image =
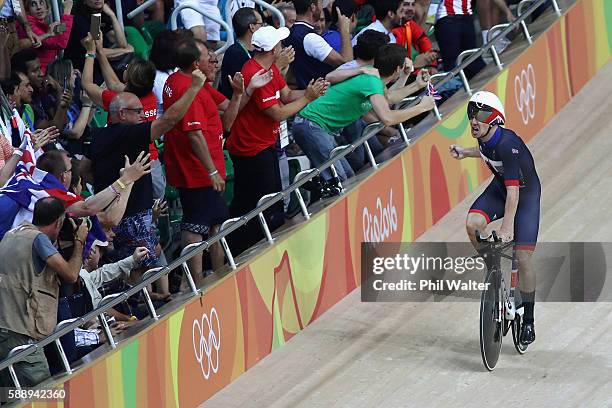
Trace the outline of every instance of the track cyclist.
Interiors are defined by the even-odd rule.
[[[541,187],[531,153],[521,138],[513,131],[503,127],[506,121],[504,107],[496,94],[482,90],[473,95],[468,104],[467,110],[472,136],[479,142],[477,147],[464,148],[458,145],[450,145],[450,152],[453,157],[459,160],[469,157],[482,157],[494,176],[491,182],[473,204],[468,213],[466,223],[467,232],[471,241],[478,251],[480,245],[476,242],[475,231],[484,232],[488,223],[504,217],[498,234],[505,243],[514,240],[519,270],[519,285],[524,312],[520,336],[520,342],[525,345],[532,343],[535,339],[534,318],[534,307],[536,283],[535,272],[532,267],[531,258],[536,245],[539,225]]]

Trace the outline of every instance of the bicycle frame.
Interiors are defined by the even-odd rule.
[[[501,295],[499,300],[495,320],[502,323],[502,315],[507,322],[514,319],[516,311],[514,300],[514,296],[518,274],[518,269],[516,255],[514,248],[511,256],[503,252],[515,244],[512,242],[503,243],[497,236],[494,230],[492,234],[492,239],[480,237],[478,231],[476,231],[477,241],[486,245],[480,250],[485,252],[485,256],[492,256],[491,262],[492,268],[489,273],[495,275],[495,290],[501,290]],[[506,284],[501,267],[501,260],[503,257],[512,261],[511,283],[509,289]]]

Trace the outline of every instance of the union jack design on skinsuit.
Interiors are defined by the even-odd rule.
[[[31,141],[31,134],[27,129],[22,137],[22,143],[20,147],[23,151],[23,155],[16,168],[15,173],[0,190],[0,240],[7,231],[18,226],[25,221],[31,221],[35,204],[40,199],[47,197],[55,197],[63,201],[66,208],[79,201],[84,199],[67,191],[60,181],[54,176],[36,167],[36,160],[44,152],[41,150],[35,151]],[[86,254],[94,241],[98,240],[104,245],[106,237],[96,216],[90,217],[92,224],[84,249]]]

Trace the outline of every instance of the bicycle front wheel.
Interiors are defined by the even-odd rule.
[[[496,366],[501,350],[503,334],[503,320],[499,310],[499,306],[502,299],[500,277],[496,271],[489,272],[485,281],[486,288],[481,294],[480,317],[480,346],[482,359],[486,369],[492,371]]]

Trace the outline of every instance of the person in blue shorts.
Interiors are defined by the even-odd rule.
[[[475,231],[483,232],[491,221],[503,218],[498,234],[505,243],[514,240],[519,269],[519,287],[524,308],[524,313],[520,339],[523,344],[530,344],[535,340],[534,319],[534,304],[536,283],[535,272],[531,264],[531,257],[536,245],[539,225],[541,188],[533,157],[523,140],[512,130],[502,127],[506,123],[504,108],[498,97],[491,92],[481,91],[473,95],[468,104],[467,112],[470,123],[472,136],[479,142],[477,147],[466,148],[456,145],[450,145],[450,154],[457,159],[469,157],[481,157],[494,175],[491,182],[473,204],[468,212],[466,226],[469,238],[478,250]]]

